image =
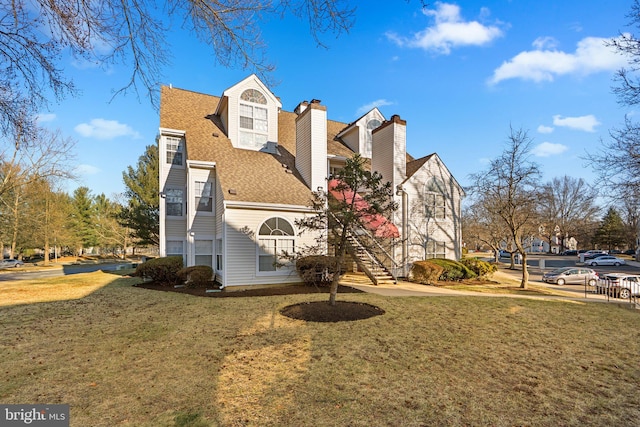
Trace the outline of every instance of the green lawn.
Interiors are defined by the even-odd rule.
[[[330,324],[305,323],[280,316],[279,309],[292,303],[326,299],[326,294],[244,298],[202,298],[131,287],[137,280],[104,273],[94,273],[35,283],[0,283],[0,373],[0,403],[63,403],[71,405],[71,426],[456,426],[640,426],[640,313],[623,305],[486,297],[412,297],[390,298],[369,294],[338,295],[338,299],[368,302],[384,309],[387,314],[361,321]]]

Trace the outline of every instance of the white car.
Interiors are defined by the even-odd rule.
[[[612,273],[602,277],[597,286],[604,292],[608,291],[611,296],[616,296],[623,299],[627,299],[633,296],[640,296],[640,275],[632,275],[620,273]]]
[[[615,257],[610,255],[602,256],[589,260],[585,260],[585,264],[591,266],[608,265],[612,265],[617,266],[626,264],[625,260],[620,258]]]

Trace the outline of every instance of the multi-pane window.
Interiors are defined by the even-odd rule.
[[[364,151],[366,156],[371,156],[372,150],[372,131],[381,125],[380,121],[376,119],[372,119],[367,122],[366,129],[365,140],[365,144]]]
[[[239,106],[239,146],[245,148],[259,150],[267,143],[268,135],[268,112],[266,106],[267,101],[263,94],[254,89],[250,89],[243,92]]]
[[[197,212],[213,212],[213,199],[212,182],[208,181],[204,182],[196,181],[195,184],[195,204]]]
[[[259,230],[258,266],[258,270],[262,272],[268,272],[292,268],[292,263],[284,257],[284,254],[292,254],[295,248],[295,234],[292,225],[285,219],[278,217],[273,217],[264,222]]]
[[[444,187],[441,181],[435,178],[433,178],[425,187],[424,195],[425,205],[425,213],[427,218],[440,219],[446,219],[446,192],[444,191]]]
[[[166,164],[178,165],[183,166],[183,154],[184,148],[183,139],[178,137],[165,137],[166,141]]]
[[[165,192],[166,216],[184,216],[184,190],[180,189],[168,189]]]
[[[184,245],[182,240],[167,240],[166,243],[166,256],[182,256],[184,255],[184,251],[183,247]]]
[[[429,239],[426,243],[425,254],[425,259],[434,258],[446,258],[446,243]]]
[[[195,240],[195,265],[203,265],[213,267],[213,240]]]
[[[222,239],[217,239],[216,242],[216,270],[221,271],[223,270],[223,246]]]

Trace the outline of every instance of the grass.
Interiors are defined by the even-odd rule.
[[[203,298],[131,287],[136,280],[105,273],[93,273],[56,279],[55,284],[0,283],[0,341],[1,403],[65,403],[71,405],[71,426],[424,426],[515,426],[569,426],[640,426],[639,312],[614,304],[483,297],[386,297],[370,294],[339,295],[339,299],[367,302],[383,308],[387,314],[362,321],[331,324],[304,323],[281,316],[278,310],[290,304],[327,298],[323,295],[301,295],[252,298]]]

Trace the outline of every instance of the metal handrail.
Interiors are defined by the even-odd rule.
[[[355,227],[355,229],[365,235],[374,246],[383,254],[385,259],[391,263],[391,268],[387,267],[384,262],[379,259],[376,254],[371,252],[364,243],[360,240],[360,236],[355,233],[349,231],[348,237],[350,235],[367,254],[369,258],[377,264],[385,269],[393,278],[397,283],[397,277],[394,271],[399,267],[396,261],[378,241],[374,236],[361,226]],[[331,216],[338,224],[342,225],[342,222],[330,211]]]

